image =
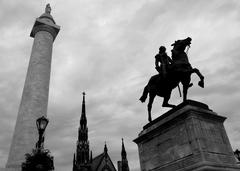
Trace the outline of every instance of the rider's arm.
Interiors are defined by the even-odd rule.
[[[159,58],[158,60],[159,56],[157,54],[155,57],[155,68],[161,67],[159,65]]]
[[[170,63],[171,65],[173,61],[172,60],[168,55],[168,60]]]
[[[157,58],[156,60],[155,58],[155,66],[156,68],[159,67],[158,62]]]

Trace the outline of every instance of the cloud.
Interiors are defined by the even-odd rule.
[[[171,43],[175,41],[189,36],[193,38],[192,46],[189,51],[189,58],[193,66],[199,68],[205,76],[206,86],[203,90],[196,86],[189,90],[189,98],[201,101],[208,104],[211,109],[227,117],[225,126],[234,149],[238,147],[240,143],[238,135],[239,128],[238,124],[239,78],[239,46],[240,42],[239,21],[239,8],[240,4],[238,0],[191,1],[187,0],[182,1],[132,0],[113,1],[99,0],[78,1],[74,0],[68,2],[61,0],[51,0],[52,14],[57,24],[62,27],[54,43],[49,100],[48,116],[50,120],[47,130],[45,147],[50,149],[53,155],[56,169],[60,171],[65,171],[72,168],[73,153],[76,149],[77,134],[81,112],[82,90],[87,92],[86,100],[90,146],[95,157],[103,151],[104,141],[107,141],[110,155],[115,165],[120,158],[121,138],[124,138],[131,170],[139,170],[139,165],[137,147],[132,141],[142,129],[143,125],[147,123],[147,115],[146,104],[141,104],[138,100],[144,87],[151,75],[157,74],[154,68],[154,57],[160,45],[166,46],[168,55],[171,55]],[[2,0],[0,4],[1,37],[0,48],[0,74],[1,78],[0,85],[0,109],[1,115],[0,126],[0,166],[5,166],[7,158],[22,91],[33,40],[29,36],[34,20],[44,12],[45,2],[35,1],[17,2],[13,0]],[[153,108],[153,118],[157,117],[168,110],[160,108],[162,98],[156,98]],[[181,102],[175,89],[172,95],[171,103],[177,104]],[[198,77],[192,76],[192,82],[197,85]]]

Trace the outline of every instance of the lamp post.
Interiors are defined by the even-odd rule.
[[[240,162],[240,152],[237,148],[234,153],[235,157],[239,160],[237,161]]]
[[[36,145],[37,150],[40,150],[44,148],[44,132],[48,124],[49,120],[43,116],[39,118],[36,120],[36,123],[39,135],[39,139]]]
[[[50,151],[48,149],[44,149],[44,133],[49,121],[48,119],[43,116],[36,120],[37,130],[38,128],[39,138],[37,144],[36,142],[36,147],[37,148],[33,149],[32,153],[28,153],[24,156],[26,156],[26,160],[23,164],[22,162],[22,171],[53,171],[54,169],[54,167],[53,156],[50,155]]]

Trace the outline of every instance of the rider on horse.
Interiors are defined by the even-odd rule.
[[[159,54],[156,55],[155,59],[156,70],[160,73],[151,77],[148,83],[144,88],[143,93],[139,100],[144,103],[148,96],[149,97],[148,108],[148,120],[151,121],[151,114],[152,104],[156,95],[164,98],[162,105],[164,107],[169,107],[173,108],[175,105],[169,103],[169,98],[170,100],[172,90],[178,86],[181,82],[183,89],[183,101],[187,101],[187,95],[189,87],[193,85],[191,82],[191,74],[195,73],[199,76],[200,80],[198,83],[199,86],[203,88],[204,86],[204,77],[197,68],[193,68],[189,62],[187,54],[185,50],[189,48],[192,40],[189,36],[188,38],[182,40],[178,40],[173,43],[172,55],[172,59],[166,55],[166,48],[162,46],[159,50]],[[161,64],[159,67],[159,62]]]
[[[172,59],[168,56],[166,52],[166,48],[163,46],[162,45],[159,49],[159,53],[155,56],[155,68],[159,73],[159,74],[162,78],[166,78],[166,76],[172,62]],[[159,65],[160,62],[160,67]]]

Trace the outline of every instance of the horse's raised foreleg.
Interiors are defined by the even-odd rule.
[[[149,93],[149,97],[148,110],[148,119],[150,123],[152,121],[151,112],[153,102],[156,95],[155,93]]]
[[[172,104],[169,104],[168,102],[171,96],[171,91],[166,95],[164,97],[164,101],[163,99],[162,107],[168,107],[172,108],[176,106]]]
[[[193,71],[193,73],[195,73],[199,76],[200,80],[198,83],[199,86],[203,88],[204,88],[204,77],[197,68],[194,68]]]

